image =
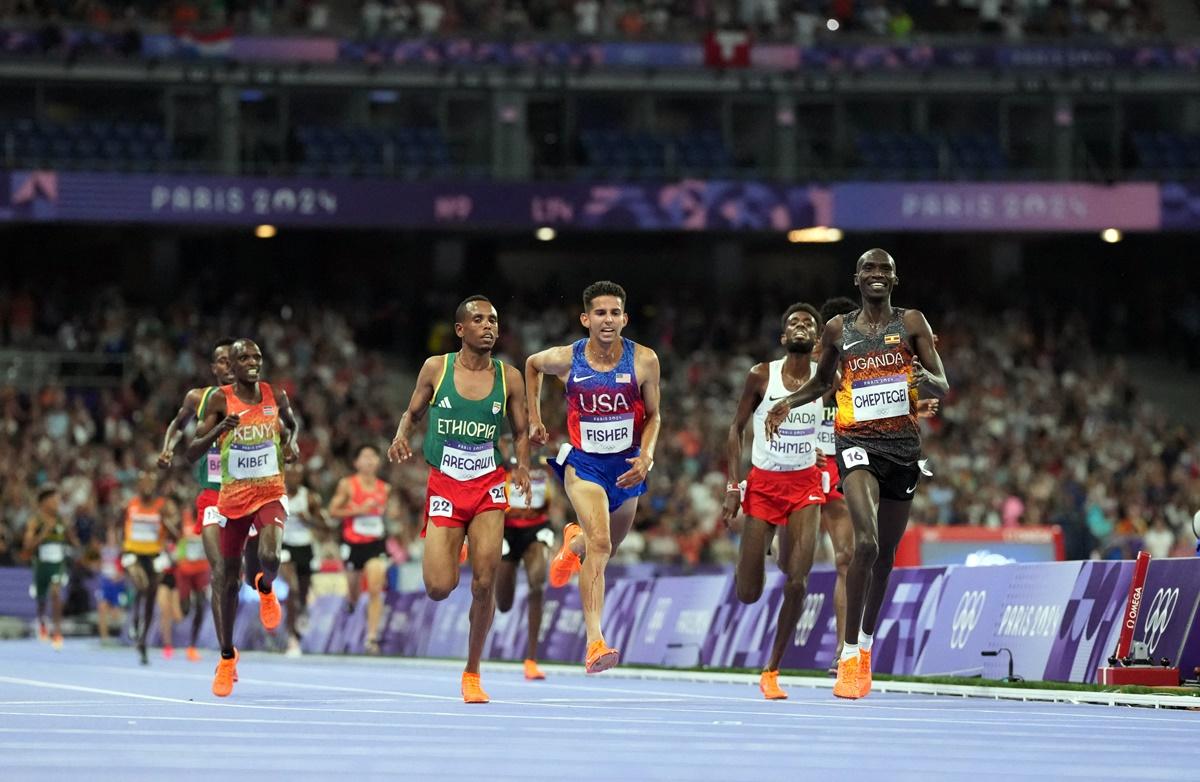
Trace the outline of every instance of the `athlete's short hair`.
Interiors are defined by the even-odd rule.
[[[894,268],[896,263],[893,257],[886,251],[880,248],[872,248],[863,253],[856,261],[856,274],[860,271],[864,263],[868,260],[881,260],[885,258],[891,261]]]
[[[467,316],[467,309],[468,305],[474,302],[492,303],[488,297],[477,294],[468,297],[458,304],[455,313],[455,322],[460,323],[464,322]]]
[[[618,284],[611,281],[603,280],[592,283],[584,290],[582,295],[584,311],[589,311],[595,298],[603,296],[613,296],[619,298],[623,310],[625,307],[627,298],[625,290]]]
[[[827,323],[833,318],[839,315],[847,314],[857,309],[859,305],[851,299],[846,297],[835,297],[828,300],[821,306],[820,315],[822,324]]]
[[[353,460],[356,461],[361,455],[364,450],[372,450],[378,457],[380,454],[380,450],[376,445],[369,443],[363,443],[358,445],[354,452]]]
[[[822,324],[820,314],[814,306],[808,303],[802,302],[791,304],[784,313],[781,319],[781,331],[786,331],[788,320],[793,313],[800,312],[806,312],[812,316],[818,327]]]
[[[235,341],[235,338],[229,337],[222,337],[214,343],[210,352],[210,357],[215,358],[216,351],[223,347],[232,347]]]
[[[54,483],[44,483],[38,489],[36,494],[37,502],[40,504],[48,497],[58,493],[58,486]]]

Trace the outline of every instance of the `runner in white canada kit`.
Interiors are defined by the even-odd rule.
[[[855,529],[855,550],[847,576],[847,623],[834,695],[852,699],[866,696],[871,688],[870,644],[896,550],[905,528],[920,474],[921,439],[917,423],[918,388],[941,397],[949,388],[929,325],[922,312],[892,307],[889,296],[899,280],[894,259],[882,249],[870,249],[858,259],[854,281],[862,296],[862,308],[829,321],[821,337],[821,355],[815,378],[771,408],[764,428],[774,438],[790,409],[818,399],[837,385],[838,410],[835,425],[841,483]]]
[[[788,697],[778,684],[778,667],[802,613],[808,576],[815,554],[821,506],[824,501],[822,463],[825,457],[818,452],[818,436],[823,410],[819,398],[791,411],[773,439],[767,440],[764,426],[769,408],[810,379],[816,368],[810,357],[820,325],[818,310],[800,302],[789,307],[782,317],[781,343],[787,352],[786,358],[751,367],[730,429],[727,447],[728,480],[723,516],[727,525],[736,517],[739,505],[747,516],[742,530],[735,581],[738,598],[745,603],[757,602],[764,588],[764,561],[777,527],[780,531],[779,565],[786,578],[773,647],[760,678],[760,689],[768,700]],[[744,484],[745,494],[739,503],[743,434],[751,415],[754,421],[751,470]]]

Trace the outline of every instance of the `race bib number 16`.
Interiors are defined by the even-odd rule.
[[[846,449],[842,453],[842,458],[847,468],[869,464],[869,460],[867,452],[861,447],[854,447]]]

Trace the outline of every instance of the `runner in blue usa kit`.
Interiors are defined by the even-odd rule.
[[[616,666],[620,653],[605,643],[600,626],[604,595],[604,571],[610,557],[632,525],[639,496],[646,492],[645,479],[651,469],[660,426],[659,407],[659,361],[654,351],[620,336],[627,322],[625,291],[617,284],[605,281],[592,284],[584,291],[581,321],[590,336],[571,345],[550,348],[530,357],[525,365],[531,442],[544,445],[548,437],[539,406],[543,376],[555,375],[566,385],[568,442],[550,464],[560,476],[580,523],[565,526],[563,546],[550,566],[551,586],[564,586],[576,570],[580,573],[580,592],[587,634],[586,671],[595,674]]]

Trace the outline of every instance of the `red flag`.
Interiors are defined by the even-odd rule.
[[[726,29],[712,31],[706,35],[704,46],[704,61],[707,66],[719,68],[748,68],[750,63],[751,36],[747,30]]]

